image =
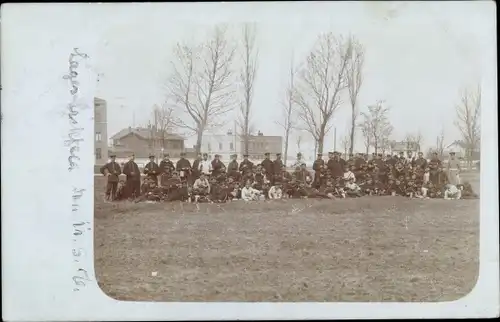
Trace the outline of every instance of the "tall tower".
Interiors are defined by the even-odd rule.
[[[107,104],[105,100],[95,97],[94,100],[94,145],[95,165],[101,165],[105,164],[108,160],[108,145],[107,122]]]

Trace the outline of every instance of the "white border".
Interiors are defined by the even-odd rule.
[[[96,85],[96,74],[92,67],[97,58],[95,49],[103,29],[124,23],[137,8],[176,10],[176,18],[201,21],[248,18],[249,11],[255,16],[270,18],[274,15],[295,14],[294,18],[315,14],[318,20],[325,11],[356,4],[348,3],[287,3],[197,4],[130,4],[121,6],[97,4],[23,4],[2,6],[2,114],[2,289],[2,316],[6,321],[133,320],[156,320],[299,319],[372,318],[442,318],[491,317],[499,314],[498,200],[496,56],[495,46],[483,54],[483,64],[488,73],[483,76],[483,93],[482,127],[480,272],[478,283],[470,294],[458,301],[439,303],[150,303],[116,301],[106,296],[96,284],[93,267],[93,238],[91,229],[93,220],[93,173],[93,136],[92,107],[92,100]],[[71,173],[67,171],[68,146],[64,145],[69,129],[66,105],[71,101],[68,82],[61,77],[68,72],[68,56],[76,46],[91,57],[80,64],[79,77],[81,92],[78,103],[80,108],[79,123],[85,127],[79,147],[80,167]],[[482,6],[485,13],[484,40],[495,42],[495,4],[491,2],[435,4],[445,12],[448,5],[461,5],[466,13],[468,6]],[[79,268],[88,269],[90,281],[76,292],[74,280]],[[87,190],[79,201],[80,209],[72,214],[72,186]],[[75,239],[74,234],[77,222],[83,222],[84,234]],[[29,44],[25,39],[26,33],[37,33],[38,37]]]

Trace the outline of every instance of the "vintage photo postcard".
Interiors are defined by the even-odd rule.
[[[496,9],[494,1],[432,2],[359,2],[54,4],[4,4],[1,8],[2,210],[2,309],[5,321],[136,320],[241,320],[496,317],[499,313]]]

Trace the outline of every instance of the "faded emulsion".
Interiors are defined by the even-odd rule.
[[[64,146],[68,148],[69,152],[68,161],[68,171],[71,172],[79,167],[80,155],[80,144],[84,139],[82,135],[85,129],[79,123],[78,117],[79,115],[79,105],[77,102],[80,83],[78,80],[78,69],[80,64],[77,58],[84,59],[90,58],[87,54],[80,52],[78,48],[74,48],[72,53],[69,56],[69,69],[67,74],[63,76],[63,80],[69,80],[70,84],[70,89],[71,101],[67,106],[67,114],[70,127],[68,133],[67,138],[64,142]],[[76,219],[80,212],[80,201],[86,189],[80,188],[73,186],[72,193],[72,202],[71,206],[72,216],[72,228],[73,242],[74,246],[72,250],[73,261],[78,265],[76,272],[72,277],[73,285],[73,291],[80,291],[80,287],[85,287],[87,282],[91,281],[87,270],[79,266],[81,257],[86,253],[84,248],[78,246],[80,236],[81,238],[87,230],[91,230],[89,222]]]

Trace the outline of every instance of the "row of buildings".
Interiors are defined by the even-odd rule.
[[[133,152],[138,159],[147,159],[149,155],[153,154],[160,158],[165,153],[169,153],[172,158],[180,157],[181,152],[185,152],[188,159],[196,158],[195,147],[185,147],[185,139],[180,135],[173,133],[164,133],[153,126],[141,127],[131,127],[125,128],[108,138],[107,127],[107,105],[105,100],[95,97],[94,102],[95,142],[95,161],[97,165],[107,163],[110,151],[117,155],[117,159],[127,158]],[[220,154],[223,160],[229,160],[232,154],[237,154],[241,156],[244,152],[243,138],[230,130],[224,134],[204,135],[202,142],[201,151],[210,155]],[[257,160],[264,159],[264,152],[277,153],[282,153],[283,140],[281,136],[269,136],[259,131],[257,135],[253,135],[249,137],[248,152],[250,159]]]

